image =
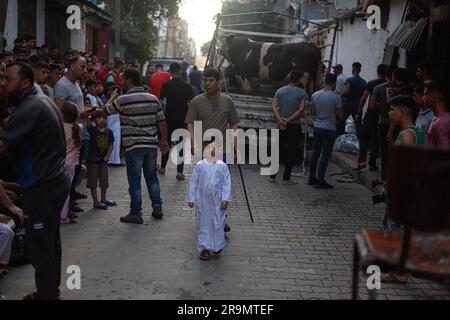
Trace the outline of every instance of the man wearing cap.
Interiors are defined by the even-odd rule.
[[[342,64],[338,64],[333,67],[334,72],[332,72],[336,75],[337,79],[335,92],[339,95],[341,95],[344,89],[347,78],[343,73],[343,66]]]

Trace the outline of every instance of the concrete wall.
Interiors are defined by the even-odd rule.
[[[6,22],[5,27],[5,36],[8,45],[6,50],[12,50],[14,46],[14,41],[18,35],[18,5],[17,0],[9,0],[8,5]],[[36,29],[37,45],[40,46],[45,43],[45,0],[37,0],[37,4]]]
[[[361,63],[363,67],[361,76],[367,80],[371,80],[376,78],[376,68],[383,61],[385,45],[388,38],[396,29],[401,22],[401,20],[405,6],[405,0],[392,0],[391,4],[389,22],[386,30],[369,30],[365,22],[359,18],[355,18],[354,24],[350,24],[350,19],[341,20],[341,25],[337,37],[333,60],[333,65],[339,63],[344,66],[344,73],[347,77],[351,75],[351,67],[352,63],[357,61]],[[332,43],[332,32],[330,32],[327,42]],[[325,56],[326,61],[329,57],[329,51],[326,49]]]
[[[13,49],[14,45],[14,40],[17,38],[18,34],[18,5],[17,0],[9,0],[8,4],[6,21],[5,26],[5,38],[7,41],[7,47],[6,49],[10,51]]]
[[[45,19],[46,15],[45,11],[46,1],[44,0],[37,0],[37,12],[36,21],[37,29],[36,27],[37,46],[41,46],[46,43],[45,42],[45,24],[46,26]]]
[[[86,19],[82,19],[81,22],[81,29],[79,30],[71,30],[70,33],[70,47],[73,49],[84,52],[86,48]]]

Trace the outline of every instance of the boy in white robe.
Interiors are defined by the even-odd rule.
[[[226,221],[226,210],[231,199],[231,177],[228,167],[224,162],[217,159],[216,154],[217,144],[211,143],[205,148],[205,158],[196,164],[194,168],[190,183],[187,199],[190,208],[196,207],[197,239],[197,249],[200,253],[200,259],[206,261],[210,259],[210,251],[219,254],[226,245],[224,228]]]

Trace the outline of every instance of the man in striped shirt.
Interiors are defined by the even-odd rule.
[[[125,73],[125,90],[127,90],[127,94],[117,97],[117,93],[113,93],[113,103],[107,106],[106,110],[110,114],[119,114],[121,126],[122,144],[126,152],[126,159],[127,173],[131,203],[131,211],[127,216],[120,218],[120,222],[129,223],[142,224],[141,174],[143,170],[149,194],[152,202],[153,211],[152,216],[156,219],[162,219],[163,215],[162,208],[162,201],[160,195],[160,187],[156,169],[157,157],[157,148],[160,147],[163,154],[167,154],[169,150],[167,125],[161,104],[155,96],[145,92],[143,87],[141,87],[141,77],[138,71],[133,69],[128,69]],[[158,133],[158,127],[161,135],[161,139],[159,142]]]

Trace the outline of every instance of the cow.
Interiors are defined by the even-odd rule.
[[[255,42],[246,37],[230,35],[225,38],[224,44],[221,49],[221,53],[228,61],[233,68],[243,91],[248,92],[252,90],[256,81],[261,81],[284,82],[289,74],[292,70],[297,70],[302,72],[304,76],[302,81],[309,92],[313,92],[318,82],[320,76],[320,72],[319,68],[322,56],[320,50],[314,45],[306,42],[298,43],[282,44]]]

